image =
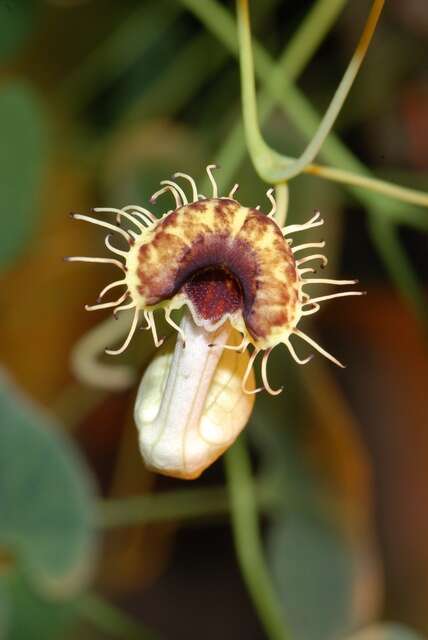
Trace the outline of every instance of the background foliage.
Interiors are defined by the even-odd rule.
[[[137,448],[131,410],[136,388],[114,393],[101,392],[74,379],[69,365],[73,343],[102,318],[82,311],[109,279],[108,267],[63,264],[62,255],[97,255],[103,248],[101,235],[91,228],[70,224],[67,212],[102,205],[146,204],[160,181],[179,169],[193,175],[203,187],[204,166],[213,160],[222,165],[217,177],[223,189],[238,180],[243,203],[264,203],[266,186],[257,176],[247,153],[241,118],[238,51],[233,3],[210,0],[1,0],[0,7],[0,209],[3,225],[0,241],[0,529],[0,638],[146,638],[216,637],[381,640],[410,640],[428,632],[427,471],[426,235],[428,214],[423,206],[304,174],[290,181],[290,221],[305,221],[315,207],[323,211],[331,274],[357,275],[370,294],[364,299],[332,302],[317,318],[316,327],[327,347],[347,361],[348,369],[340,374],[318,359],[301,370],[282,353],[272,354],[272,384],[285,384],[285,393],[276,399],[260,397],[246,435],[228,457],[191,485],[154,476],[144,469]],[[428,6],[390,0],[355,85],[319,160],[422,191],[426,189],[428,159],[426,49]],[[260,117],[266,142],[290,157],[298,156],[312,134],[351,56],[370,6],[368,2],[265,0],[251,3]],[[147,335],[142,335],[116,365],[131,363],[141,372],[154,351]]]

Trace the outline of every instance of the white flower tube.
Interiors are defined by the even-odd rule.
[[[185,337],[185,347],[181,334],[178,335],[174,351],[172,341],[159,350],[145,372],[137,394],[134,417],[139,433],[140,450],[147,467],[160,473],[186,479],[196,478],[231,445],[249,420],[254,402],[254,395],[243,392],[241,383],[249,360],[248,352],[241,353],[223,348],[230,334],[230,328],[224,328],[214,334],[196,326],[189,314],[185,314],[180,327]],[[254,377],[252,373],[247,386],[254,389]]]

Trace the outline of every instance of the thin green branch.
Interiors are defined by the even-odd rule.
[[[226,51],[222,48],[212,49],[212,37],[203,30],[201,33],[188,40],[179,52],[171,59],[170,63],[136,102],[132,104],[122,117],[122,121],[135,120],[148,115],[160,115],[176,113],[185,105],[192,95],[196,94],[202,84],[219,70],[227,57]],[[212,54],[207,58],[205,54],[208,48]],[[194,63],[199,60],[201,64]],[[188,73],[191,67],[192,72]]]
[[[100,500],[97,518],[97,525],[104,528],[111,528],[129,526],[146,523],[198,518],[203,517],[224,515],[228,513],[230,508],[229,496],[225,487],[212,487],[208,488],[192,488],[160,493],[110,500]],[[274,499],[263,484],[258,484],[255,488],[257,504],[260,509],[265,510],[273,508],[274,504]]]
[[[217,73],[221,67],[228,59],[228,51],[222,47],[213,47],[213,40],[212,35],[203,30],[189,39],[163,69],[162,73],[151,83],[149,88],[130,105],[121,116],[121,122],[136,120],[142,117],[155,114],[156,116],[175,113],[185,105],[193,95],[197,93],[201,86]],[[280,0],[264,0],[254,13],[258,26],[263,24],[270,15],[272,10]],[[209,58],[205,55],[207,50],[211,51]],[[342,2],[346,0],[332,0],[334,5],[338,1]],[[191,67],[192,72],[188,73]]]
[[[406,187],[393,183],[366,175],[322,165],[312,164],[305,167],[304,172],[314,176],[318,176],[342,184],[369,190],[399,201],[423,207],[428,207],[428,193]]]
[[[243,434],[225,456],[225,465],[232,509],[232,522],[236,552],[244,579],[256,610],[270,640],[286,640],[291,637],[287,630],[282,608],[265,562],[258,520],[258,509],[248,453]]]
[[[264,142],[259,128],[256,98],[248,0],[237,0],[237,20],[240,56],[242,102],[244,123],[248,147],[254,164],[262,178],[269,182],[279,182],[288,180],[302,172],[304,168],[314,160],[333,126],[347,97],[366,54],[384,4],[384,0],[374,0],[372,8],[359,42],[343,77],[315,133],[301,156],[290,164],[288,158],[284,160],[283,156],[275,152]]]
[[[195,489],[183,489],[175,491],[116,499],[102,500],[99,504],[98,524],[104,528],[113,528],[153,522],[169,521],[181,519],[189,519],[204,516],[224,514],[228,512],[229,508],[228,496],[225,488]]]
[[[295,78],[300,74],[322,42],[324,38],[334,24],[345,5],[347,0],[316,0],[307,12],[298,29],[285,48],[275,72],[278,76],[278,80],[283,81],[284,77],[290,81]]]
[[[178,15],[178,8],[163,0],[153,5],[148,5],[144,3],[129,13],[107,37],[89,53],[87,57],[70,74],[59,87],[59,94],[61,99],[71,104],[74,109],[80,109],[91,101],[98,92],[117,78],[139,58],[169,27]]]
[[[251,38],[251,31],[249,22],[248,7],[246,0],[237,0],[237,14],[238,40],[240,56],[241,91],[242,97],[242,113],[248,150],[254,166],[259,175],[267,182],[275,182],[270,178],[274,171],[276,162],[280,161],[281,156],[272,150],[263,139],[258,123],[257,105]]]

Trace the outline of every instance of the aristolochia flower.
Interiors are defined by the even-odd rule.
[[[192,341],[172,318],[172,312],[186,306],[194,323],[206,336],[214,335],[211,341],[205,338],[205,351],[217,351],[217,362],[223,349],[243,353],[250,344],[252,349],[241,379],[241,393],[250,395],[264,389],[274,396],[283,389],[272,389],[268,381],[267,370],[268,357],[274,347],[283,343],[298,364],[307,363],[311,357],[302,359],[298,356],[291,341],[292,336],[300,337],[328,359],[341,366],[340,362],[298,328],[301,318],[317,311],[321,301],[341,296],[360,295],[360,291],[345,291],[314,297],[307,293],[306,286],[316,284],[351,285],[357,281],[307,277],[316,270],[306,263],[318,261],[325,267],[327,260],[320,252],[300,257],[304,250],[324,248],[324,242],[312,242],[295,246],[288,236],[324,224],[318,211],[308,222],[281,228],[275,220],[276,204],[270,188],[267,194],[272,209],[266,214],[259,209],[242,205],[234,198],[239,185],[234,185],[227,197],[220,197],[212,172],[216,165],[208,165],[207,172],[213,188],[211,198],[199,194],[194,180],[186,174],[176,173],[173,178],[184,178],[191,186],[192,196],[189,203],[185,192],[176,181],[163,180],[161,189],[150,198],[152,203],[162,194],[171,192],[176,206],[158,219],[148,209],[137,206],[127,206],[122,209],[98,208],[93,212],[116,214],[116,224],[81,214],[72,214],[74,218],[100,225],[121,236],[124,241],[124,249],[113,246],[110,233],[105,239],[106,247],[119,258],[72,257],[68,260],[114,264],[123,271],[125,277],[106,286],[100,294],[97,304],[85,307],[89,310],[112,308],[115,314],[126,309],[132,310],[133,316],[128,336],[120,348],[105,351],[112,355],[122,353],[128,346],[143,315],[157,347],[164,341],[157,336],[154,311],[163,310],[167,322],[180,334],[181,347],[189,351],[186,360],[192,361]],[[164,436],[171,424],[159,423],[159,416],[166,413],[159,402],[154,420],[159,427],[149,437],[147,424],[141,432],[149,439],[142,443],[143,454],[148,451],[150,438],[155,442],[161,432]],[[258,388],[248,384],[258,353],[262,353],[261,366],[262,387]],[[100,302],[107,292],[116,287],[124,287],[122,295],[113,302]],[[238,344],[224,344],[231,326],[242,336]],[[149,465],[167,472],[168,463],[148,459]],[[174,458],[174,447],[179,445],[172,438],[166,445],[169,459]],[[187,384],[182,383],[179,394],[181,404],[195,400],[182,393]],[[165,388],[171,422],[171,389],[167,382]],[[186,477],[193,477],[204,465],[189,466],[193,469]],[[205,408],[201,405],[199,417],[192,419],[197,429]],[[178,362],[184,361],[176,354],[173,367],[177,380]],[[181,443],[188,426],[182,424]],[[206,460],[216,457],[211,448]],[[136,411],[137,421],[144,422],[144,418]],[[201,436],[197,459],[201,458]],[[236,437],[242,425],[233,430]],[[186,452],[187,460],[192,459],[192,453]],[[231,439],[225,436],[224,443]]]

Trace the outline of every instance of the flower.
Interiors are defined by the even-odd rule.
[[[212,171],[216,165],[208,165],[207,171],[212,187],[212,198],[199,195],[195,181],[187,174],[175,173],[173,179],[161,182],[162,188],[152,196],[151,202],[169,191],[174,197],[176,207],[157,219],[148,209],[138,206],[127,206],[122,209],[98,208],[93,210],[97,214],[111,213],[116,216],[116,224],[81,214],[72,214],[74,218],[91,222],[118,234],[125,241],[123,249],[114,245],[110,233],[105,240],[106,246],[117,258],[72,257],[67,260],[113,264],[123,271],[123,278],[107,285],[101,292],[95,305],[85,306],[87,310],[112,308],[114,314],[127,310],[132,314],[131,326],[125,341],[119,348],[106,350],[107,354],[118,355],[127,348],[143,315],[157,347],[163,346],[164,338],[158,338],[154,313],[162,309],[166,320],[178,333],[174,353],[170,350],[171,341],[159,350],[143,376],[137,395],[134,413],[142,456],[149,468],[164,474],[186,479],[194,479],[230,446],[245,426],[251,414],[256,393],[263,389],[276,396],[283,388],[273,389],[268,382],[267,365],[270,353],[278,344],[285,344],[294,360],[302,365],[313,357],[300,359],[291,341],[291,336],[298,336],[340,367],[341,363],[297,327],[301,319],[318,311],[321,301],[336,297],[362,294],[354,290],[312,297],[303,289],[308,285],[319,284],[352,285],[357,281],[304,277],[316,271],[306,263],[318,261],[325,267],[327,260],[321,252],[298,258],[305,249],[323,248],[325,242],[312,242],[295,246],[288,235],[323,225],[318,210],[308,222],[281,228],[275,218],[276,206],[272,188],[266,193],[272,207],[267,215],[257,207],[245,207],[234,198],[239,185],[234,185],[227,197],[220,197]],[[253,365],[260,352],[262,387],[256,388]],[[105,295],[117,287],[125,288],[119,298],[110,302],[101,302]],[[192,195],[190,203],[183,189],[176,181],[180,177],[190,184]],[[187,306],[180,325],[172,318],[172,313]]]
[[[199,196],[195,180],[186,174],[175,173],[172,180],[161,181],[162,188],[152,196],[151,202],[170,191],[177,205],[158,219],[147,208],[131,205],[122,209],[106,208],[92,209],[96,214],[112,213],[116,215],[116,224],[81,214],[71,214],[76,219],[88,221],[118,234],[125,240],[125,249],[113,245],[110,233],[105,240],[106,247],[119,258],[72,257],[68,260],[115,264],[123,271],[125,277],[106,286],[100,294],[97,304],[85,306],[87,310],[113,308],[115,314],[127,309],[133,310],[133,317],[128,337],[119,349],[105,351],[112,355],[120,354],[127,348],[138,326],[141,313],[146,321],[146,328],[151,329],[156,347],[164,343],[157,335],[154,312],[163,309],[167,322],[184,338],[182,330],[172,317],[172,312],[187,306],[195,325],[212,333],[228,323],[243,336],[239,345],[224,345],[224,349],[243,351],[251,344],[253,348],[242,382],[242,392],[252,394],[264,389],[274,396],[283,389],[271,389],[267,374],[267,362],[272,349],[280,344],[285,344],[296,363],[305,364],[312,356],[301,360],[291,341],[292,336],[299,337],[340,367],[344,365],[298,328],[301,319],[319,310],[321,301],[338,297],[363,294],[353,290],[312,297],[305,290],[306,286],[316,284],[353,285],[358,281],[307,277],[315,272],[315,268],[306,266],[308,262],[320,261],[322,267],[328,263],[326,257],[319,252],[298,258],[305,249],[323,249],[325,242],[312,242],[295,246],[287,236],[323,225],[319,210],[307,223],[280,227],[275,219],[276,205],[271,188],[266,194],[271,204],[271,210],[266,215],[257,207],[245,207],[234,198],[239,185],[234,185],[227,197],[220,197],[213,173],[214,165],[209,165],[206,170],[212,186],[212,197]],[[247,382],[257,356],[262,352],[261,375],[263,387],[248,390]],[[100,302],[108,292],[117,287],[125,287],[122,295],[113,302]],[[180,177],[189,183],[192,193],[190,202],[181,186],[176,181]]]

